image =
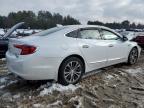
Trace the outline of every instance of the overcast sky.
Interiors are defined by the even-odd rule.
[[[12,11],[16,12],[20,10],[33,10],[31,11],[37,12],[40,10],[47,10],[51,12],[58,12],[63,15],[68,15],[68,14],[76,18],[83,23],[85,23],[89,20],[98,20],[108,22],[117,21],[121,21],[126,19],[137,22],[141,22],[144,23],[144,0],[0,0],[0,15],[6,15],[10,12]]]

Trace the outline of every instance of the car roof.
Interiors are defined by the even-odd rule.
[[[41,35],[40,36],[42,35],[40,33],[44,34],[42,33],[46,32],[46,36],[48,33],[50,35],[54,33],[62,34],[66,34],[71,32],[75,30],[77,30],[81,28],[93,28],[91,27],[95,28],[99,28],[104,29],[111,31],[120,36],[122,36],[120,34],[109,28],[103,26],[95,25],[67,25],[63,26],[59,26],[49,29],[43,31],[38,33],[32,35],[39,35],[37,36]],[[54,28],[54,32],[53,30]]]
[[[93,27],[106,29],[110,29],[107,27],[96,25],[68,25],[64,26],[64,27],[76,29],[76,28],[80,28]]]

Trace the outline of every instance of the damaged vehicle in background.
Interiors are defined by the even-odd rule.
[[[8,31],[4,36],[0,36],[0,58],[5,58],[6,51],[8,50],[8,44],[9,38],[16,38],[21,36],[25,36],[32,35],[27,33],[26,35],[23,30],[21,32],[16,29],[18,29],[22,27],[24,28],[28,28],[27,27],[26,23],[22,22],[20,23],[19,23],[15,25],[10,29]]]
[[[137,42],[139,46],[143,49],[144,49],[144,33],[137,33],[133,39],[131,40]]]
[[[141,48],[135,42],[131,42],[125,37],[106,27],[101,26],[87,25],[70,25],[68,26],[63,26],[55,27],[27,37],[17,38],[13,38],[9,40],[9,48],[6,54],[7,64],[8,70],[13,73],[27,80],[55,80],[64,85],[72,84],[76,84],[81,78],[85,73],[93,71],[97,69],[116,64],[121,63],[136,64],[137,60],[140,55]]]
[[[122,34],[122,35],[127,37],[129,41],[133,41],[138,43],[138,44],[143,50],[144,46],[144,32],[140,32],[130,31],[125,31],[120,33]]]

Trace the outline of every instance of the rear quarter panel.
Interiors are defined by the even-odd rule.
[[[128,57],[129,55],[129,54],[132,49],[132,48],[136,47],[138,49],[139,57],[141,52],[141,48],[136,42],[130,41],[127,42],[131,45],[130,46],[128,53]]]
[[[42,37],[44,39],[42,39],[40,43],[39,41],[38,55],[40,55],[46,59],[47,58],[57,58],[55,57],[59,58],[57,62],[59,66],[65,58],[71,55],[78,55],[82,57],[84,59],[86,67],[86,72],[87,70],[87,64],[85,59],[81,53],[80,49],[79,51],[78,43],[76,38],[67,37],[62,33],[58,33],[60,34],[54,34],[52,35],[54,36]],[[55,36],[53,35],[57,35],[58,36]],[[44,43],[41,43],[42,42]]]

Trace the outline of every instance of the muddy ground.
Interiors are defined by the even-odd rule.
[[[133,65],[134,66],[129,66],[125,64],[120,64],[102,69],[93,73],[88,75],[84,78],[78,84],[74,85],[70,85],[66,87],[56,83],[52,83],[48,81],[43,81],[33,82],[31,83],[24,80],[19,79],[15,77],[10,73],[7,70],[4,59],[0,60],[0,108],[55,108],[144,108],[144,54],[143,52],[137,64]]]

